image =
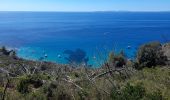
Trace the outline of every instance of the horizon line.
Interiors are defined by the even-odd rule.
[[[96,12],[170,12],[170,11],[130,11],[126,10],[128,11],[124,10],[118,10],[108,11],[110,10],[106,11],[31,11],[32,10],[28,11],[30,10],[20,11],[19,10],[13,11],[11,10],[7,11],[9,10],[5,11],[1,11],[0,9],[0,12],[69,12],[67,13],[72,12],[72,13],[76,12],[74,13],[79,12],[81,13],[82,12],[86,13],[87,12],[87,13],[90,12],[88,13],[93,12],[91,13]]]

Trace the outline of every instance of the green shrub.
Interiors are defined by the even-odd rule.
[[[34,87],[34,88],[38,88],[42,86],[43,85],[43,81],[41,80],[45,77],[42,75],[29,75],[27,76],[23,78],[22,77],[17,86],[17,90],[21,93],[23,94],[28,93],[30,92],[28,88],[30,84],[31,85],[35,86]]]
[[[25,96],[25,100],[47,100],[45,95],[40,91],[35,91],[37,92],[32,92]]]
[[[163,97],[161,92],[159,91],[157,91],[146,95],[146,98],[143,100],[165,100],[167,99]]]
[[[5,46],[2,46],[2,48],[0,48],[0,52],[2,52],[2,54],[7,55],[9,55],[9,53]]]
[[[125,100],[139,100],[144,97],[145,93],[145,88],[141,85],[140,84],[135,86],[133,86],[129,84],[128,83],[122,91],[123,94],[122,95]]]
[[[137,61],[139,65],[138,67],[137,65],[137,69],[142,69],[140,68],[148,67],[150,68],[157,65],[165,65],[166,61],[167,61],[167,57],[163,55],[165,54],[163,53],[162,49],[161,44],[158,42],[154,42],[146,44],[145,44],[140,47],[137,53]]]
[[[25,78],[24,78],[22,79],[21,79],[17,86],[17,90],[21,93],[23,94],[28,93],[29,93],[29,88],[28,90],[29,83],[29,79]]]
[[[43,93],[47,94],[46,95],[46,98],[49,99],[55,97],[56,90],[55,92],[56,89],[57,91],[57,84],[56,84],[53,82],[46,84],[43,86]]]
[[[63,93],[59,94],[58,99],[56,100],[73,100],[70,98],[72,98],[69,94],[61,92]]]
[[[3,93],[3,87],[0,87],[0,100],[2,99]]]
[[[38,75],[34,75],[34,76],[29,77],[29,83],[33,85],[35,87],[33,88],[38,88],[42,86],[43,84],[42,77]]]
[[[122,66],[126,65],[127,60],[122,50],[119,54],[115,54],[112,52],[110,52],[108,60],[109,64],[114,65],[116,67],[124,67]]]
[[[133,86],[128,83],[125,87],[124,89],[123,87],[123,89],[119,91],[115,89],[112,91],[111,98],[114,100],[141,100],[145,95],[145,89],[141,84],[134,86]]]
[[[115,88],[112,90],[111,95],[112,100],[166,100],[162,95],[162,93],[160,91],[156,91],[152,93],[147,93],[146,89],[144,88],[142,84],[140,84],[134,85],[134,86],[128,83],[124,88],[119,90]]]
[[[84,91],[78,91],[79,100],[86,100],[88,96],[88,92]]]

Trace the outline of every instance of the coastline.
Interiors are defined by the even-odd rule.
[[[170,56],[169,52],[170,48],[170,43],[164,44],[162,45],[157,42],[151,42],[153,43],[148,43],[141,46],[138,52],[138,61],[140,58],[140,50],[145,50],[141,57],[143,60],[143,55],[147,62],[142,63],[134,61],[130,61],[123,57],[123,53],[120,53],[120,55],[115,55],[111,53],[107,62],[105,62],[100,68],[95,68],[87,66],[71,64],[60,64],[43,61],[35,61],[18,58],[14,51],[7,51],[4,47],[0,49],[0,93],[0,98],[4,98],[1,95],[11,95],[4,97],[9,99],[12,97],[15,100],[19,99],[30,100],[34,99],[38,100],[41,99],[45,100],[49,99],[56,100],[61,100],[61,98],[65,100],[72,100],[73,98],[71,95],[74,95],[74,97],[77,100],[83,96],[84,99],[93,98],[97,99],[100,92],[100,98],[107,99],[112,99],[116,98],[116,100],[121,97],[126,99],[130,96],[137,99],[139,93],[143,95],[139,98],[148,98],[148,100],[155,97],[161,99],[166,100],[166,98],[170,98],[169,96],[170,91],[167,79],[170,79],[170,61],[164,60],[164,54],[162,54],[162,49],[169,58]],[[145,52],[149,54],[153,58],[149,59],[145,58]],[[134,91],[129,92],[128,89],[132,89]],[[138,95],[131,95],[130,93],[137,94]],[[153,61],[157,59],[161,59],[154,62]],[[122,94],[113,94],[118,92]],[[123,93],[129,93],[127,96]],[[153,50],[151,49],[156,49],[152,52],[149,52]],[[150,60],[153,65],[150,65]],[[114,60],[118,61],[116,64]],[[142,65],[147,63],[149,65]],[[167,88],[162,88],[162,86],[165,87]],[[139,92],[135,90],[141,91]],[[130,98],[127,100],[131,100]]]

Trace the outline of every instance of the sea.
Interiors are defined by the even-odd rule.
[[[76,56],[79,54],[84,56],[88,59],[87,64],[92,66],[97,67],[107,60],[109,52],[114,51],[112,52],[118,53],[123,50],[125,54],[128,59],[135,59],[138,48],[143,44],[148,42],[157,41],[162,42],[160,43],[170,42],[170,12],[0,12],[0,46],[5,46],[12,49],[16,50],[18,56],[25,59],[36,60],[43,60],[58,63],[65,64],[69,63],[67,58],[71,55],[66,54],[65,51],[72,51],[72,53],[76,53],[76,50],[83,51],[83,54],[79,53]]]

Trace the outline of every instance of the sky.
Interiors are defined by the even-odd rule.
[[[74,11],[72,12],[77,11],[170,11],[170,0],[0,0],[0,11]]]

